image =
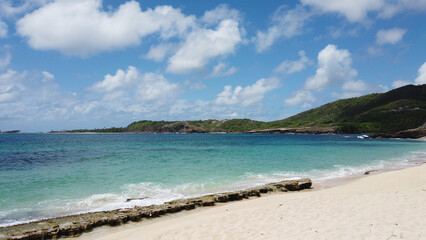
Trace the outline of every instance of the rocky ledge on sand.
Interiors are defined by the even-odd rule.
[[[182,211],[194,209],[198,207],[212,206],[218,203],[222,203],[250,198],[255,196],[259,197],[263,194],[271,192],[278,192],[297,191],[311,188],[312,184],[311,179],[303,179],[299,180],[291,180],[268,184],[263,186],[248,189],[239,191],[214,194],[198,197],[185,199],[181,199],[164,203],[165,204],[115,210],[74,215],[49,219],[7,227],[0,227],[0,239],[29,239],[55,239],[61,237],[71,237],[78,236],[97,227],[109,225],[110,226],[117,226],[131,221],[136,222],[165,215]]]

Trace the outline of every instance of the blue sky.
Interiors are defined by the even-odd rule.
[[[282,1],[271,0],[257,1],[202,1],[30,0],[24,1],[0,0],[0,131],[19,129],[30,132],[84,128],[99,128],[115,126],[125,126],[135,120],[187,120],[248,118],[265,121],[278,120],[337,99],[353,97],[375,92],[383,92],[408,84],[426,84],[426,0],[316,0]]]

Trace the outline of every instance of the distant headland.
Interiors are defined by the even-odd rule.
[[[22,131],[18,130],[13,130],[9,131],[2,131],[4,132],[0,131],[0,134],[12,134],[19,133]]]

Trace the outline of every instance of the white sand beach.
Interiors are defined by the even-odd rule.
[[[132,224],[124,226],[99,230],[82,236],[81,239],[100,239],[105,240],[128,239],[299,239],[426,239],[426,164],[401,170],[373,174],[335,187],[320,190],[266,195],[260,198],[255,198],[187,212],[178,216]]]

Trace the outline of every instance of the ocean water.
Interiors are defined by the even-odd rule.
[[[337,135],[211,134],[10,134],[1,134],[0,139],[0,226],[4,226],[41,219],[86,212],[158,204],[175,199],[247,188],[281,180],[307,177],[318,181],[364,173],[366,170],[377,169],[400,168],[426,161],[426,142],[413,140],[359,139],[354,135]],[[126,202],[126,198],[145,198],[147,199]]]

